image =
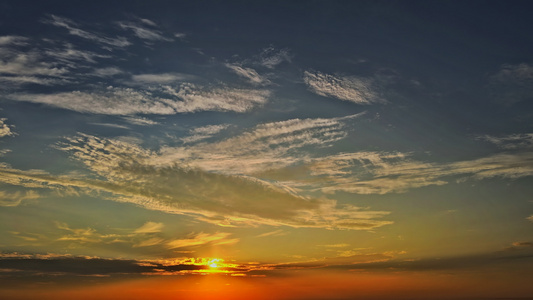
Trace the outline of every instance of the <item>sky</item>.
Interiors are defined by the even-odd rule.
[[[533,100],[533,23],[529,1],[46,1],[0,0],[0,293],[3,299],[254,299],[306,300],[337,299],[533,299]]]

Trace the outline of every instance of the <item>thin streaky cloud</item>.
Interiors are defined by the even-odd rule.
[[[514,134],[506,136],[501,137],[486,135],[479,137],[480,140],[485,140],[494,144],[504,149],[514,149],[533,148],[533,133],[523,133],[521,134]]]
[[[266,77],[259,74],[254,69],[241,66],[234,64],[225,64],[225,66],[231,70],[236,74],[246,79],[251,83],[255,85],[267,85],[271,83]]]
[[[69,34],[76,36],[102,44],[115,47],[123,48],[132,45],[125,37],[108,37],[102,34],[98,34],[94,33],[81,29],[79,25],[75,22],[67,18],[61,17],[54,15],[50,15],[49,19],[42,21],[46,24],[50,24],[55,26],[64,28],[68,30]]]
[[[20,205],[23,201],[30,200],[34,200],[39,198],[40,196],[38,193],[32,190],[28,190],[30,191],[20,192],[11,192],[0,191],[0,208],[1,206],[8,207],[14,207]]]
[[[163,86],[149,90],[143,90],[110,86],[106,88],[89,92],[81,91],[63,92],[52,94],[35,94],[15,93],[8,96],[12,100],[45,104],[51,106],[84,113],[111,115],[125,115],[146,114],[169,115],[180,113],[190,113],[202,111],[231,111],[243,113],[267,102],[270,92],[265,90],[238,89],[226,88],[215,88],[211,90],[202,89],[190,84],[184,84],[178,89],[168,86]],[[156,97],[154,92],[161,95]]]
[[[154,233],[161,232],[164,227],[164,224],[159,222],[154,222],[151,221],[147,222],[142,226],[138,228],[133,232],[135,233]]]
[[[169,42],[174,40],[171,38],[165,37],[161,31],[154,29],[145,27],[143,23],[147,22],[142,22],[141,24],[137,24],[130,22],[118,22],[119,27],[125,30],[130,30],[139,38],[144,40],[153,41],[165,41]],[[152,22],[151,26],[153,27],[155,24]]]
[[[212,234],[205,233],[201,233],[195,234],[188,238],[184,239],[179,239],[168,241],[165,245],[170,249],[185,248],[199,246],[207,244],[223,244],[231,234],[229,233],[225,233],[221,232]]]
[[[8,36],[0,36],[0,46],[15,45],[27,45],[29,38],[21,36],[10,35]]]
[[[195,78],[194,76],[188,74],[176,73],[161,73],[159,74],[144,74],[132,75],[132,79],[135,83],[150,84],[168,84],[178,82],[189,81]]]

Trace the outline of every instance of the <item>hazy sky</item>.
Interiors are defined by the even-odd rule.
[[[154,299],[372,299],[480,297],[533,297],[533,143],[533,4],[529,1],[19,1],[0,1],[0,291],[9,299]]]

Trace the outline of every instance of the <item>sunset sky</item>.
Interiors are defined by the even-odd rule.
[[[533,299],[533,34],[532,1],[44,1],[0,1],[0,299],[270,299],[279,300],[372,299]]]

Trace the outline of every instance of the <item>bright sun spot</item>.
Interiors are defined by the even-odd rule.
[[[221,263],[221,259],[212,259],[208,262],[208,266],[212,268],[218,268],[219,266],[220,261]]]

